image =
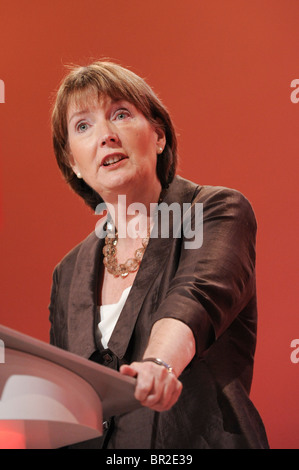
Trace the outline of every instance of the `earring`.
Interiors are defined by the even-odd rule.
[[[78,179],[81,179],[82,177],[81,173],[79,172],[78,171],[76,175]]]
[[[161,147],[159,147],[159,152],[157,153],[161,154],[163,152],[163,148]]]

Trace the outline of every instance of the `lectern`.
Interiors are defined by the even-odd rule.
[[[140,405],[134,397],[135,379],[121,375],[120,373],[11,329],[0,325],[0,449],[14,448],[21,449],[54,449],[96,438],[102,435],[103,421],[112,416],[136,409]]]

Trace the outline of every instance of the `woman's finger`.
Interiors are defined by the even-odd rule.
[[[142,404],[156,411],[165,411],[171,408],[176,402],[181,394],[182,386],[181,382],[175,378],[174,381],[169,381],[168,383],[164,383],[163,392],[159,395],[149,395],[147,399]]]
[[[120,373],[124,374],[122,375],[127,375],[131,377],[136,377],[138,373],[136,369],[130,365],[122,365],[120,368]]]

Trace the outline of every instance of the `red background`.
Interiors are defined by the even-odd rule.
[[[130,67],[148,81],[169,108],[179,134],[180,174],[199,183],[233,187],[243,192],[252,203],[258,220],[257,267],[259,302],[259,334],[252,397],[264,420],[272,448],[298,448],[299,403],[298,399],[299,365],[290,361],[292,339],[299,338],[298,299],[298,199],[299,105],[291,101],[291,81],[299,77],[299,4],[297,0],[253,0],[249,1],[233,0],[153,0],[146,2],[135,0],[115,0],[111,2],[92,0],[12,0],[1,5],[0,20],[0,77],[5,83],[5,103],[0,105],[1,193],[1,304],[0,323],[48,342],[48,308],[52,270],[61,257],[95,228],[95,217],[62,180],[53,156],[50,132],[50,109],[53,93],[65,72],[64,65],[69,63],[84,64],[93,59],[108,57]]]

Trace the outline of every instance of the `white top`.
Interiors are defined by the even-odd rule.
[[[119,301],[114,304],[100,305],[100,322],[98,323],[98,327],[101,334],[101,341],[104,348],[106,349],[110,338],[119,317],[125,303],[129,294],[130,290],[132,286],[129,286],[123,291]]]

